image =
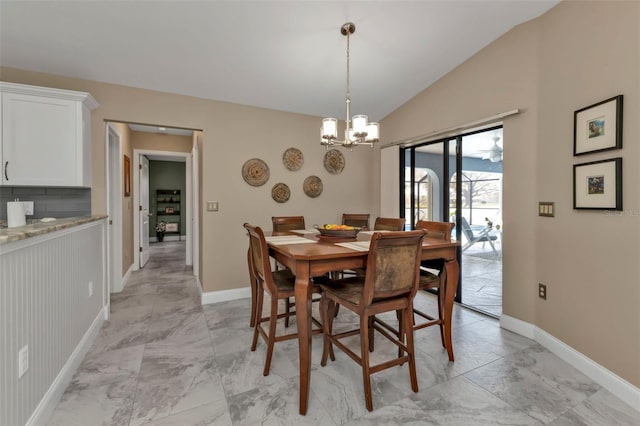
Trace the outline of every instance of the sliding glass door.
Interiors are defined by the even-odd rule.
[[[404,193],[400,201],[407,228],[412,230],[417,220],[447,221],[456,223],[453,237],[461,242],[459,258],[462,273],[455,301],[494,316],[501,316],[502,261],[501,250],[502,220],[502,127],[496,127],[480,132],[465,134],[403,149],[400,157],[404,178],[403,187]]]

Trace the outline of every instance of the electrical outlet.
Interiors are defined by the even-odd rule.
[[[90,298],[93,294],[93,282],[91,282],[93,281],[89,282],[88,287],[89,296]]]
[[[29,368],[29,360],[28,345],[26,345],[22,348],[21,348],[18,354],[18,378],[21,378]]]
[[[545,300],[547,299],[547,286],[541,283],[539,283],[538,292],[539,297]]]

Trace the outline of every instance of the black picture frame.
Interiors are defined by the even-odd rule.
[[[578,110],[574,111],[574,156],[578,156],[598,152],[618,149],[622,148],[623,103],[623,95],[616,96]]]
[[[573,209],[614,210],[622,210],[623,199],[622,194],[622,158],[619,157],[610,159],[573,165]]]

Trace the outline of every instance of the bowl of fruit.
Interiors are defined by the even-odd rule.
[[[314,226],[319,232],[321,236],[325,237],[334,238],[355,238],[359,231],[363,228],[346,225],[332,224],[326,224],[322,226],[314,225]]]

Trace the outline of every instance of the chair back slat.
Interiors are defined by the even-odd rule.
[[[359,227],[365,229],[369,229],[369,224],[370,214],[352,214],[342,213],[342,224],[345,225]]]
[[[405,218],[393,218],[377,217],[374,224],[374,230],[400,231],[404,229],[405,222]]]
[[[447,242],[451,242],[451,233],[453,228],[455,224],[451,222],[443,222],[429,221],[419,220],[416,224],[415,228],[417,229],[426,230],[426,237],[431,238],[439,239],[443,240]]]
[[[272,228],[273,232],[282,232],[299,229],[305,229],[305,223],[304,216],[272,216]]]

